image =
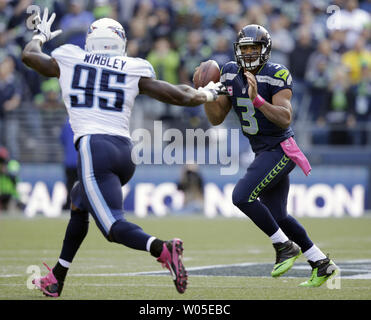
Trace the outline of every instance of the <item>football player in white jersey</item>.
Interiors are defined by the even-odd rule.
[[[131,157],[132,144],[130,139],[129,126],[130,115],[136,95],[143,94],[172,105],[195,106],[215,100],[219,94],[225,94],[225,88],[220,84],[211,83],[206,87],[197,90],[187,85],[173,85],[163,81],[156,80],[154,71],[149,62],[139,58],[134,58],[126,56],[126,38],[124,29],[117,21],[106,18],[95,21],[89,28],[86,39],[85,51],[75,45],[65,44],[54,50],[50,56],[42,52],[42,45],[60,34],[62,30],[50,31],[55,17],[54,12],[48,20],[48,10],[44,9],[43,19],[38,19],[37,32],[23,50],[22,61],[28,66],[45,76],[59,78],[63,98],[74,134],[74,140],[78,153],[78,180],[71,192],[71,217],[68,224],[60,256],[54,268],[50,270],[46,276],[34,280],[34,284],[47,296],[56,297],[60,296],[68,269],[88,231],[89,211],[92,215],[97,225],[107,240],[125,245],[131,248],[150,252],[163,266],[170,270],[176,288],[179,293],[184,293],[187,285],[187,273],[182,262],[183,247],[182,240],[176,238],[169,241],[163,241],[146,233],[138,226],[125,220],[122,208],[123,199],[121,187],[129,181],[134,173],[135,167]]]

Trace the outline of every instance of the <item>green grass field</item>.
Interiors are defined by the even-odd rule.
[[[330,290],[326,285],[315,289],[299,288],[298,284],[311,275],[303,256],[296,262],[304,269],[299,277],[293,269],[279,279],[270,278],[270,273],[275,257],[270,240],[247,219],[230,219],[220,218],[211,220],[203,217],[179,217],[138,219],[130,215],[127,219],[142,226],[145,231],[162,239],[181,237],[184,241],[184,264],[189,270],[189,284],[186,293],[181,295],[176,292],[170,276],[164,274],[160,265],[148,253],[134,250],[115,244],[106,242],[91,218],[89,233],[81,247],[70,269],[61,299],[90,300],[94,299],[157,300],[260,300],[293,299],[371,300],[371,222],[371,218],[313,219],[300,219],[314,242],[337,263],[362,260],[367,266],[353,267],[355,274],[359,268],[360,277],[340,277],[341,288]],[[27,219],[14,215],[7,216],[3,215],[0,219],[0,300],[39,300],[46,299],[39,290],[27,289],[27,282],[32,273],[27,273],[28,266],[35,265],[40,266],[42,275],[46,274],[43,261],[52,267],[58,258],[69,216],[56,219],[41,218]],[[245,266],[249,263],[261,263],[252,271]],[[205,274],[199,267],[210,266]],[[228,265],[234,265],[237,269],[230,269]],[[224,265],[224,268],[217,268],[218,265]]]

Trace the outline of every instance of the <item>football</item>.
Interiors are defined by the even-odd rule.
[[[219,82],[220,78],[220,70],[218,64],[215,60],[209,60],[205,62],[202,62],[201,64],[196,70],[193,76],[193,82],[196,89],[200,87],[202,87],[206,86],[209,82],[213,81],[214,83]]]

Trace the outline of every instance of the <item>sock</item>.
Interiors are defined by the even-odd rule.
[[[148,240],[146,244],[146,251],[150,252],[151,245],[152,243],[156,238],[157,237],[151,236]]]
[[[68,269],[70,266],[71,262],[69,262],[60,258],[59,258],[58,262],[64,267]]]
[[[272,243],[283,243],[289,240],[288,238],[283,231],[279,228],[270,238],[272,241]]]
[[[56,279],[61,282],[64,282],[65,277],[66,277],[68,271],[68,267],[64,267],[60,262],[61,259],[60,259],[55,266],[52,271]]]
[[[304,252],[303,253],[305,257],[309,260],[313,262],[315,262],[319,260],[325,259],[326,257],[326,255],[315,245],[314,244],[311,248]]]
[[[146,251],[148,251],[152,254],[151,255],[157,258],[160,257],[161,253],[163,249],[163,243],[165,242],[156,238],[154,238],[152,242],[151,240],[150,249]]]

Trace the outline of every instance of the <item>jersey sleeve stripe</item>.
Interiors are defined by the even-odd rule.
[[[225,82],[227,80],[233,80],[237,75],[238,74],[229,73],[225,73],[224,75],[223,73],[220,79],[220,82]]]
[[[283,80],[279,79],[275,79],[271,77],[267,76],[261,76],[257,75],[256,78],[258,82],[267,83],[273,86],[283,87],[285,84]]]

